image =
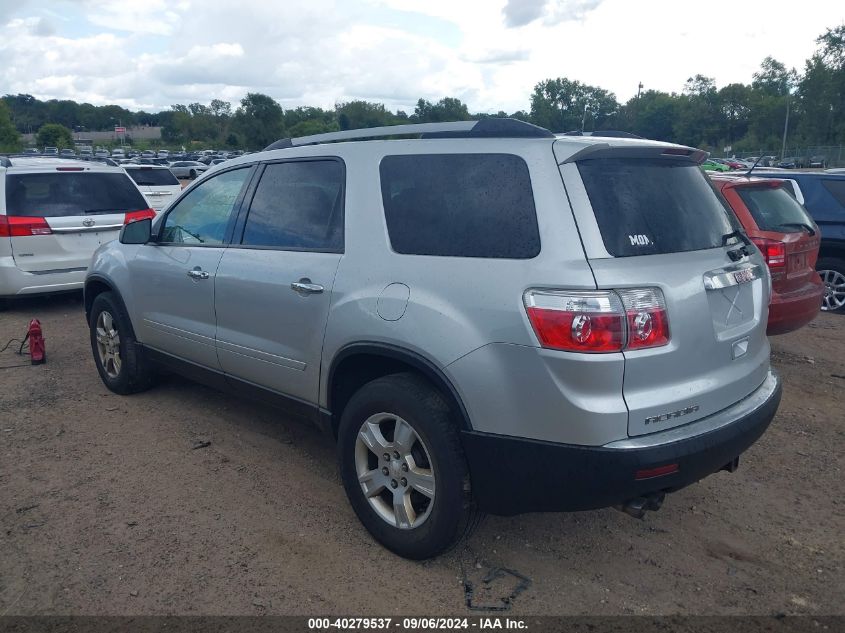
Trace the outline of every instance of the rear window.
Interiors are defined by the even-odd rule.
[[[169,169],[126,169],[127,172],[137,185],[142,186],[179,186],[180,184],[177,178],[173,175]]]
[[[578,167],[588,195],[607,251],[616,257],[683,252],[715,248],[723,244],[723,237],[739,228],[737,221],[719,198],[701,169],[695,164],[664,159],[620,158],[605,158],[579,161]]]
[[[736,191],[751,214],[759,229],[764,230],[784,232],[802,232],[802,226],[813,227],[813,222],[805,210],[784,187],[758,186],[754,187],[744,186],[737,187]]]
[[[386,156],[380,165],[382,195],[386,221],[392,249],[403,254],[466,257],[523,259],[535,257],[540,252],[540,239],[528,167],[522,157],[506,154],[443,154],[428,155]]]
[[[841,205],[845,208],[845,180],[823,179],[822,184],[839,203]]]
[[[123,173],[60,172],[54,173],[15,174],[6,176],[6,196],[7,216],[56,217],[114,213],[124,213],[129,211],[147,209],[149,205],[127,175]]]

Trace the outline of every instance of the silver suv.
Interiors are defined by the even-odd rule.
[[[502,514],[618,507],[636,516],[660,506],[665,495],[720,470],[735,470],[739,456],[764,432],[779,406],[781,384],[770,368],[766,326],[770,284],[766,265],[697,167],[706,154],[687,147],[629,138],[560,136],[515,120],[487,119],[477,122],[414,125],[342,132],[280,141],[263,152],[228,161],[200,178],[160,217],[126,225],[119,240],[97,250],[86,278],[85,302],[95,363],[107,388],[122,395],[146,389],[162,366],[235,393],[265,398],[320,425],[336,437],[342,478],[351,504],[365,527],[386,547],[409,559],[433,556],[457,541],[483,512]]]
[[[91,255],[102,244],[117,238],[125,222],[144,217],[153,217],[154,213],[138,188],[123,170],[99,163],[45,156],[0,156],[0,304],[13,297],[82,289]]]

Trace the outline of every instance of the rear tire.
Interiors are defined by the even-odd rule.
[[[153,384],[155,375],[151,366],[140,353],[129,318],[120,302],[112,292],[105,292],[96,296],[92,305],[89,324],[90,338],[95,364],[103,382],[108,389],[115,393],[126,395],[146,390]]]
[[[822,311],[833,312],[845,312],[845,260],[839,258],[829,257],[819,258],[816,265],[816,269],[825,285],[825,291],[821,308]]]
[[[377,378],[354,394],[344,409],[339,425],[338,446],[341,473],[346,493],[357,516],[373,537],[388,549],[403,557],[418,560],[432,557],[453,546],[476,525],[478,516],[471,503],[469,474],[451,410],[439,392],[423,379],[410,372]]]
[[[190,170],[189,175],[190,179],[196,179],[197,175],[197,174],[196,170],[192,170],[194,169]]]

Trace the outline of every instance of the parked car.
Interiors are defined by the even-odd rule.
[[[126,158],[125,151],[121,148],[116,148],[111,151],[111,157],[115,160],[120,160]]]
[[[199,175],[209,169],[209,165],[196,161],[178,161],[170,164],[170,169],[176,178],[187,178],[194,179]]]
[[[807,166],[811,168],[825,168],[827,164],[826,156],[821,155],[815,155],[811,156],[807,162]]]
[[[110,153],[108,149],[104,148],[97,148],[94,153],[94,157],[99,158],[110,158]]]
[[[23,151],[24,154],[39,155],[42,153],[36,148],[25,148]]]
[[[59,152],[58,148],[56,147],[49,147],[49,146],[44,148],[44,150],[43,155],[48,156],[58,156]]]
[[[102,244],[115,239],[126,221],[154,215],[139,190],[123,170],[98,163],[46,157],[0,157],[0,281],[0,302],[23,295],[44,294],[82,288],[87,266],[95,249]]]
[[[777,167],[784,169],[793,169],[802,168],[804,164],[802,159],[798,157],[788,157],[783,159],[777,163]]]
[[[479,511],[502,514],[598,508],[617,504],[635,517],[660,506],[665,495],[720,470],[735,470],[739,456],[765,431],[780,402],[780,381],[770,368],[766,321],[769,299],[769,270],[697,165],[705,153],[687,147],[631,138],[561,137],[519,120],[488,120],[374,128],[279,141],[265,151],[229,161],[196,181],[158,219],[129,223],[118,241],[99,248],[92,259],[86,283],[85,304],[95,365],[107,389],[125,395],[150,387],[157,367],[170,367],[225,389],[271,400],[320,424],[337,439],[341,476],[352,507],[375,539],[402,556],[425,559],[442,551],[463,535]],[[436,137],[369,142],[362,139],[421,133]]]
[[[61,150],[59,154],[61,157],[72,158],[76,157],[76,153],[75,150],[69,148],[65,148]]]
[[[830,311],[845,311],[845,173],[840,174],[828,172],[774,172],[754,169],[753,175],[762,177],[783,178],[787,176],[800,193],[804,206],[819,227],[821,235],[821,245],[816,267],[825,285],[825,293],[821,310]]]
[[[712,174],[712,179],[740,221],[748,236],[760,250],[769,267],[773,286],[769,309],[767,334],[772,335],[787,333],[803,327],[817,316],[821,308],[824,286],[815,270],[820,244],[819,230],[812,218],[785,187],[782,180]]]
[[[705,159],[701,164],[701,169],[708,171],[725,172],[730,171],[730,167],[727,165],[716,161],[712,159]]]
[[[167,166],[137,165],[128,164],[123,167],[142,192],[150,207],[159,212],[170,204],[182,192],[182,186]]]

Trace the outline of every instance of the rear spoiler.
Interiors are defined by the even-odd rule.
[[[615,146],[608,143],[598,143],[591,145],[587,145],[560,163],[560,165],[586,160],[613,158],[659,158],[684,161],[696,164],[700,164],[709,156],[708,152],[699,149],[681,146],[660,146],[652,147],[639,145],[631,146]]]

